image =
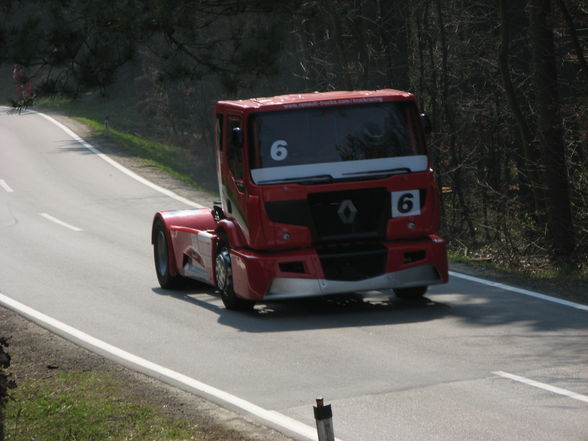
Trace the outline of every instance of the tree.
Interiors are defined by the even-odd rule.
[[[569,255],[588,256],[588,127],[586,123],[588,84],[588,69],[583,48],[587,45],[588,12],[580,0],[472,0],[467,2],[455,0],[292,0],[284,3],[271,0],[53,0],[3,0],[0,9],[0,61],[15,61],[38,70],[54,90],[77,92],[87,89],[107,88],[125,73],[130,80],[113,91],[136,93],[137,107],[147,118],[155,117],[158,138],[164,132],[168,143],[192,142],[185,150],[212,161],[212,155],[202,155],[210,123],[210,105],[215,99],[341,89],[398,88],[416,93],[422,110],[430,114],[436,129],[429,140],[431,156],[440,187],[444,188],[442,234],[448,238],[452,252],[489,257],[499,264],[534,269],[550,258],[559,266],[574,266]]]
[[[575,238],[570,205],[568,176],[558,85],[558,76],[556,67],[551,5],[550,0],[529,0],[530,25],[533,57],[533,69],[532,73],[535,97],[535,108],[537,116],[537,139],[541,152],[547,208],[549,237],[551,242],[552,259],[559,267],[570,268],[574,267]]]
[[[217,75],[228,87],[234,88],[260,75],[275,72],[275,62],[283,40],[280,25],[277,20],[265,20],[263,14],[271,12],[276,7],[266,0],[258,0],[243,2],[236,0],[215,1],[211,0],[118,0],[114,2],[103,0],[61,0],[49,2],[34,0],[12,0],[11,5],[0,10],[0,36],[4,36],[5,59],[35,69],[49,91],[68,91],[75,94],[82,90],[97,88],[105,89],[115,82],[121,67],[134,60],[141,49],[148,50],[161,60],[160,78],[164,80],[199,79],[209,74]]]
[[[528,212],[536,219],[543,206],[543,201],[540,183],[532,140],[532,131],[526,117],[521,108],[519,97],[511,77],[510,52],[511,30],[511,20],[513,9],[521,6],[505,0],[498,0],[498,9],[500,25],[500,38],[498,46],[498,62],[505,94],[512,115],[516,126],[519,144],[520,158],[518,162],[518,170],[521,194],[523,200]]]

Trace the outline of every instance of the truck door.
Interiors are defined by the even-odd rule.
[[[228,218],[234,218],[247,238],[249,235],[246,208],[246,190],[244,180],[244,166],[243,162],[244,150],[244,133],[241,116],[235,115],[226,115],[226,128],[223,145],[226,158],[226,166],[223,171],[227,174],[223,180],[222,199],[223,207],[225,214]]]

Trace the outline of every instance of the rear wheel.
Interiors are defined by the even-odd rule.
[[[158,280],[161,287],[165,289],[172,289],[178,287],[182,279],[182,277],[178,275],[171,275],[170,272],[169,245],[167,239],[164,224],[159,220],[157,220],[154,227],[154,261]]]
[[[249,300],[238,297],[233,290],[233,285],[232,268],[230,254],[230,245],[225,234],[220,233],[219,237],[218,250],[215,262],[215,276],[217,287],[219,288],[224,306],[229,310],[244,311],[253,309],[254,302]]]
[[[409,300],[418,300],[422,298],[427,291],[428,287],[426,286],[417,286],[419,287],[403,288],[394,289],[396,296],[402,299]]]

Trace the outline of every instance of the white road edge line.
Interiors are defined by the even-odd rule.
[[[313,441],[319,441],[316,429],[278,412],[268,410],[224,391],[132,354],[98,339],[29,307],[5,295],[0,292],[0,303],[24,316],[53,330],[57,330],[61,335],[65,334],[90,347],[110,354],[123,361],[127,364],[155,377],[181,384],[191,389],[243,410],[267,422]],[[342,441],[338,437],[336,441]]]
[[[5,191],[9,193],[14,192],[14,190],[9,186],[5,180],[1,179],[0,180],[0,187],[2,187]]]
[[[523,295],[566,306],[588,312],[588,305],[585,305],[557,298],[536,292],[524,289],[513,287],[502,283],[494,282],[468,275],[451,271],[448,272],[450,276],[466,280],[512,292]]]
[[[580,394],[564,389],[530,379],[505,372],[501,371],[497,371],[492,373],[498,376],[522,383],[531,386],[538,388],[564,396],[570,398],[588,403],[588,396]]]
[[[60,128],[77,142],[120,171],[135,180],[173,199],[195,208],[206,208],[202,205],[194,202],[177,194],[154,183],[144,178],[115,161],[87,142],[66,126],[53,118],[52,117],[37,111],[31,110],[34,113],[46,119]]]
[[[81,232],[84,230],[82,229],[74,226],[54,217],[46,213],[39,213],[39,215],[48,220],[59,225],[74,231],[77,232]]]

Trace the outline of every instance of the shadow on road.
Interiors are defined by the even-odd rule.
[[[153,288],[154,293],[173,297],[218,314],[220,324],[238,329],[242,331],[256,333],[368,326],[393,325],[438,320],[449,313],[449,306],[424,298],[418,301],[407,301],[394,298],[393,294],[389,295],[373,293],[278,301],[258,304],[252,312],[238,312],[226,310],[220,302],[219,294],[209,287],[189,286],[182,290],[172,291],[159,288]],[[210,296],[214,296],[214,301],[210,301]]]
[[[451,305],[452,316],[470,325],[485,327],[493,327],[518,324],[534,332],[552,332],[566,330],[588,330],[588,313],[584,311],[545,300],[527,296],[495,287],[454,279],[447,285],[435,287],[436,294],[432,296],[435,301],[440,301]]]
[[[91,135],[83,137],[83,140],[93,147],[98,148],[101,153],[107,154],[115,160],[122,158],[134,158],[136,156],[120,148],[112,148],[112,141],[103,135]],[[96,152],[81,144],[76,140],[66,139],[56,142],[57,146],[53,154],[66,154],[71,153],[92,155]]]
[[[171,291],[154,288],[155,293],[174,297],[218,314],[220,323],[247,332],[279,332],[297,330],[363,326],[394,325],[424,322],[450,317],[473,326],[488,328],[516,324],[536,332],[550,332],[564,330],[588,330],[586,312],[492,287],[456,280],[449,284],[432,287],[425,298],[418,302],[401,300],[392,295],[378,294],[335,296],[292,300],[258,304],[252,312],[236,312],[226,310],[221,304],[219,294],[209,287],[194,282],[181,291]]]

